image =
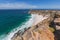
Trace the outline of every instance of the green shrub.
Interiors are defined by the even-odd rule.
[[[56,30],[54,28],[50,27],[48,28],[52,31],[50,32],[54,32]]]

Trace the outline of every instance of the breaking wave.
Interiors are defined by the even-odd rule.
[[[15,33],[19,31],[20,30],[21,30],[25,28],[32,27],[30,26],[35,25],[39,22],[47,18],[47,14],[44,18],[42,15],[35,14],[31,14],[31,16],[28,16],[31,18],[27,20],[29,21],[27,21],[22,23],[22,25],[21,25],[17,28],[13,29],[12,31],[7,34],[3,34],[5,35],[0,36],[0,40],[11,40],[11,39]]]

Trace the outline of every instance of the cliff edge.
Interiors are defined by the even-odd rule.
[[[60,17],[59,12],[60,11],[52,10],[32,10],[28,12],[31,14],[36,16],[34,17],[33,21],[34,19],[33,23],[34,24],[30,27],[26,29],[26,27],[24,32],[23,32],[19,30],[18,32],[14,34],[14,36],[10,39],[13,40],[58,40],[57,36],[56,35],[55,37],[56,33],[54,35],[55,30],[60,30],[58,29],[57,29],[55,25],[56,25],[56,23],[55,18]],[[57,17],[57,15],[58,15],[58,16]],[[53,24],[52,25],[52,23],[53,23]]]

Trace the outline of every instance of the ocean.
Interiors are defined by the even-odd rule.
[[[0,10],[0,40],[11,40],[11,39],[14,35],[16,33],[20,30],[20,31],[24,31],[25,28],[28,28],[33,26],[37,24],[45,19],[46,19],[50,16],[49,15],[45,15],[45,16],[37,14],[32,14],[34,13],[30,14],[29,13],[30,10],[26,9],[27,10],[23,9],[25,10],[21,9],[20,10],[18,9],[13,9],[15,10],[11,9],[13,10],[9,9],[11,10]]]
[[[27,20],[30,20],[31,16],[28,12],[29,12],[29,10],[19,10],[19,9],[15,9],[16,10],[12,9],[12,10],[0,10],[0,40],[6,40],[6,38],[8,38],[7,40],[10,40],[10,38],[12,37],[15,32],[18,31],[20,28],[26,27],[30,25],[27,25],[30,21]],[[27,21],[28,21],[28,22]]]

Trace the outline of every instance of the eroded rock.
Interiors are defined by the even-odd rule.
[[[33,14],[43,15],[44,18],[47,14],[48,16],[46,17],[49,17],[40,22],[35,25],[32,26],[28,29],[23,32],[25,34],[18,33],[21,34],[21,37],[20,35],[19,36],[17,32],[17,36],[15,37],[16,38],[12,37],[12,40],[58,40],[59,38],[58,34],[59,36],[60,34],[59,30],[58,33],[56,30],[54,35],[50,28],[50,26],[49,26],[52,21],[54,22],[55,16],[57,18],[58,17],[60,17],[60,16],[58,13],[60,13],[58,11],[54,10],[33,10],[28,13]],[[55,26],[54,26],[55,28],[57,27]],[[59,16],[56,16],[58,15],[59,15]],[[56,25],[55,23],[54,25]],[[56,19],[56,20],[57,20],[58,19]],[[60,21],[60,20],[59,19],[59,21]],[[52,30],[53,30],[53,29],[52,28]],[[15,33],[15,35],[16,35],[16,34]]]

